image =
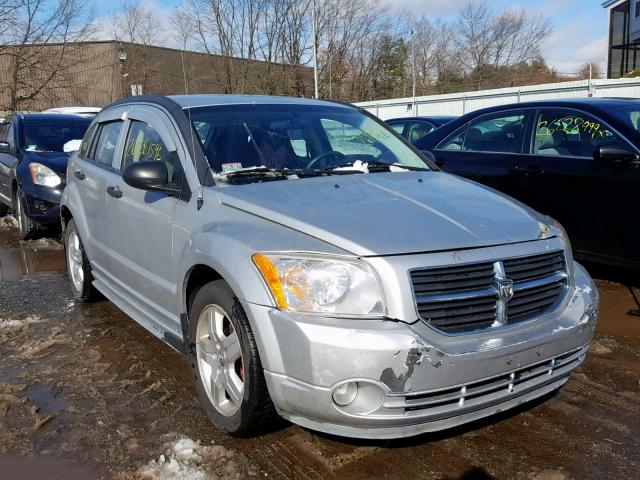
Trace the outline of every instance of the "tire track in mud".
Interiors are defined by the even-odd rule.
[[[640,400],[635,402],[627,397],[623,396],[603,385],[586,379],[587,380],[576,380],[569,382],[565,385],[563,390],[569,393],[582,397],[583,399],[587,398],[605,407],[614,408],[620,408],[627,411],[638,418],[640,418]]]

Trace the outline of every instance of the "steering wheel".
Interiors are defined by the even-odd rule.
[[[346,158],[346,155],[340,152],[333,150],[329,151],[324,152],[310,160],[310,162],[306,165],[305,169],[310,170],[313,166],[315,164],[326,157],[333,155],[333,156],[337,156],[342,158]]]

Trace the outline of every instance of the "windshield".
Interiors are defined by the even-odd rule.
[[[341,172],[360,171],[368,165],[386,166],[387,172],[392,165],[399,172],[402,168],[425,169],[429,168],[416,153],[386,127],[355,109],[340,107],[309,105],[234,105],[228,106],[197,107],[191,109],[191,119],[212,170],[217,173],[227,174],[248,169],[275,170],[294,170],[303,173],[330,172],[334,169]]]
[[[65,144],[73,140],[82,140],[83,137],[90,123],[89,119],[84,121],[70,122],[56,122],[52,121],[42,122],[33,122],[25,121],[23,125],[22,140],[22,144],[27,151],[50,152],[63,152]]]

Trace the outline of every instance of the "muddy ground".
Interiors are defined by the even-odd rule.
[[[10,221],[0,219],[0,478],[85,479],[103,478],[124,479],[292,478],[297,479],[351,478],[400,479],[511,479],[536,480],[587,479],[640,479],[640,317],[627,315],[628,310],[640,308],[637,301],[638,290],[616,282],[617,274],[594,270],[602,293],[602,311],[597,336],[587,360],[558,394],[512,412],[456,430],[399,441],[358,441],[318,434],[289,424],[257,439],[233,439],[215,430],[207,421],[199,405],[185,360],[106,301],[89,305],[76,304],[70,296],[60,243],[49,240],[19,242]]]

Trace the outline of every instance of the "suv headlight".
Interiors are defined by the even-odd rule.
[[[375,274],[369,266],[360,260],[312,255],[267,254],[255,253],[252,259],[269,289],[279,309],[303,313],[322,314],[332,316],[355,316],[380,317],[386,313],[381,287]]]
[[[32,178],[34,184],[50,187],[55,187],[61,184],[61,178],[52,170],[48,167],[39,163],[29,163],[29,168]]]

